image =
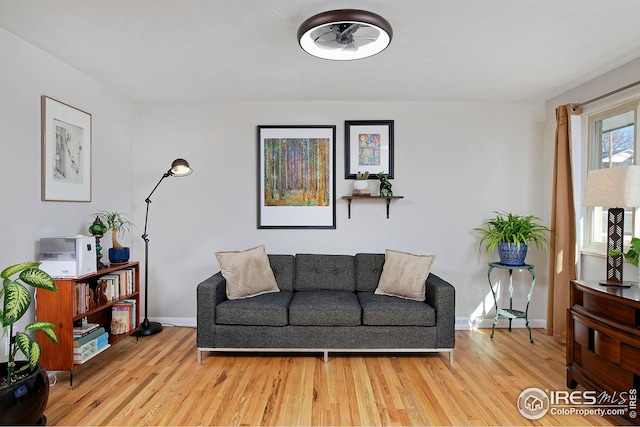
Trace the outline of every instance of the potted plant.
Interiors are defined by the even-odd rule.
[[[368,183],[367,179],[369,178],[369,173],[370,172],[366,171],[362,173],[358,171],[356,174],[356,179],[353,184],[354,189],[358,192],[365,190],[368,188]]]
[[[45,290],[58,291],[55,282],[49,274],[37,268],[41,262],[26,262],[5,268],[0,274],[3,283],[0,293],[3,308],[0,312],[0,325],[4,333],[9,335],[8,361],[0,364],[0,424],[17,425],[42,423],[49,393],[49,380],[45,370],[38,362],[40,357],[40,345],[32,338],[33,331],[40,331],[57,345],[57,337],[54,331],[55,325],[47,322],[37,321],[27,324],[22,332],[14,333],[14,326],[23,316],[31,305],[32,297],[29,291],[22,283]],[[15,360],[19,352],[23,354],[26,360]],[[19,275],[17,279],[11,279],[15,274]]]
[[[100,218],[112,232],[112,248],[109,249],[108,256],[110,263],[115,264],[125,263],[128,262],[130,255],[130,247],[123,247],[117,240],[118,235],[130,230],[130,229],[133,224],[125,213],[104,211],[99,211],[98,215]]]
[[[494,211],[495,217],[484,222],[481,226],[473,229],[482,233],[482,237],[479,243],[480,247],[484,246],[487,256],[497,248],[501,263],[505,265],[516,266],[524,265],[529,245],[534,243],[537,248],[547,249],[547,233],[552,232],[549,228],[538,223],[541,219],[532,215],[522,215],[501,211]]]

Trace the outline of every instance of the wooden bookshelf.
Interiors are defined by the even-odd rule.
[[[125,300],[134,300],[136,308],[135,323],[139,326],[140,310],[140,279],[139,262],[130,262],[125,264],[113,265],[92,274],[74,278],[62,278],[54,279],[58,288],[57,292],[36,292],[36,320],[51,322],[56,325],[55,332],[58,338],[57,346],[38,331],[37,340],[41,347],[42,351],[40,362],[48,371],[70,371],[70,384],[73,385],[73,370],[81,366],[86,361],[79,363],[74,361],[74,343],[73,330],[74,322],[81,321],[85,316],[90,323],[99,323],[109,334],[109,346],[101,351],[107,350],[126,338],[134,334],[138,329],[137,327],[123,334],[112,335],[110,330],[112,305]],[[113,300],[79,313],[77,307],[76,286],[80,283],[88,283],[94,290],[101,276],[115,273],[127,269],[133,269],[132,291],[125,294]]]

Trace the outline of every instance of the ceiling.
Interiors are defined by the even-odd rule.
[[[544,101],[640,56],[640,0],[219,0],[0,0],[0,26],[12,33],[137,102],[219,100],[414,101]],[[394,33],[390,46],[380,54],[363,60],[334,62],[313,57],[301,50],[296,39],[297,28],[306,19],[320,12],[344,8],[366,9],[381,15],[391,23]]]

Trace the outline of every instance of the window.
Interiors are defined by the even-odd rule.
[[[637,122],[640,102],[635,101],[592,115],[588,117],[588,137],[589,145],[587,170],[617,167],[638,164],[637,157],[637,135],[635,123]],[[586,213],[585,247],[604,253],[606,249],[607,233],[607,211],[609,207],[589,207]],[[636,224],[636,209],[625,209],[624,228],[624,244],[627,248],[633,235],[638,236],[637,229],[640,224]]]

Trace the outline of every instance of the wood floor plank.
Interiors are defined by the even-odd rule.
[[[534,330],[535,345],[529,343],[527,329],[497,329],[494,339],[489,338],[490,330],[456,331],[455,363],[451,364],[445,354],[330,354],[329,363],[324,363],[321,354],[298,353],[227,353],[205,354],[202,363],[196,361],[195,328],[166,327],[160,334],[142,338],[131,337],[90,361],[74,372],[74,387],[70,389],[68,373],[58,372],[56,385],[52,386],[46,414],[49,425],[82,426],[113,425],[125,426],[145,425],[204,426],[210,425],[263,426],[294,425],[324,426],[491,425],[589,425],[595,426],[629,424],[624,418],[549,414],[536,421],[529,421],[519,413],[516,403],[521,390],[531,387],[552,390],[566,390],[565,347],[538,330]]]

